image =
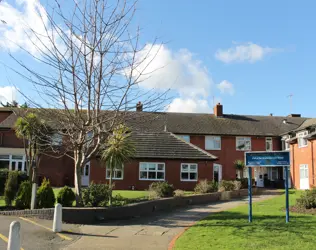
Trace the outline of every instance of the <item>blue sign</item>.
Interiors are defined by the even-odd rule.
[[[276,151],[274,152],[246,152],[245,155],[245,165],[248,167],[259,167],[257,166],[264,167],[271,167],[286,166],[290,166],[290,152],[286,151]]]

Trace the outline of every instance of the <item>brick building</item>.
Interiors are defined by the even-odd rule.
[[[198,181],[204,179],[214,180],[228,179],[235,179],[237,174],[234,165],[235,160],[243,160],[245,151],[277,151],[287,149],[290,144],[293,164],[291,170],[294,186],[299,188],[297,177],[300,171],[296,169],[297,164],[296,157],[301,157],[300,164],[314,165],[310,162],[303,164],[304,154],[311,154],[312,146],[295,150],[295,140],[292,132],[305,128],[305,124],[309,125],[313,119],[301,118],[298,114],[285,117],[267,116],[232,115],[224,114],[222,105],[218,103],[214,109],[214,114],[173,113],[159,112],[144,112],[138,107],[137,111],[129,113],[135,118],[128,120],[128,126],[133,127],[133,138],[137,152],[134,158],[121,169],[117,169],[114,174],[117,189],[146,189],[151,182],[155,181],[166,180],[171,183],[177,188],[188,190],[192,190]],[[11,110],[3,108],[0,111],[0,168],[4,168],[24,170],[24,151],[22,142],[15,137],[13,125],[17,117]],[[44,157],[40,164],[39,175],[48,177],[54,186],[72,185],[74,168],[72,160],[65,156],[58,159]],[[283,185],[283,168],[254,168],[254,176],[257,185],[261,187],[274,184],[274,186]],[[87,186],[91,181],[100,182],[107,182],[107,172],[105,167],[101,165],[98,159],[92,159],[82,171],[82,183]],[[308,145],[312,143],[313,135],[308,140]],[[311,176],[313,176],[312,167],[308,167]],[[314,185],[312,180],[309,185]],[[136,115],[142,113],[142,117]],[[314,159],[311,155],[308,159]],[[248,176],[245,171],[244,176]]]

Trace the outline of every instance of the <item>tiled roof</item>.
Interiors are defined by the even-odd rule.
[[[17,119],[17,118],[16,114],[13,113],[9,115],[6,119],[1,122],[0,123],[0,128],[13,128],[15,123]],[[0,111],[1,113],[1,109]]]
[[[131,140],[132,139],[136,149],[136,153],[135,158],[151,158],[160,159],[158,158],[167,159],[177,159],[200,160],[213,160],[217,159],[217,157],[201,149],[190,143],[184,141],[173,134],[169,132],[165,132],[139,133],[132,132]]]
[[[294,130],[297,131],[302,130],[306,128],[316,126],[316,118],[310,118],[312,119],[308,119],[304,121],[301,125],[302,126],[300,126],[296,129]]]

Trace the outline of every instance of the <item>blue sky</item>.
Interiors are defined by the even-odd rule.
[[[316,88],[316,72],[315,68],[316,42],[316,1],[300,1],[214,1],[206,0],[202,1],[158,0],[139,0],[138,9],[134,22],[142,27],[142,34],[141,38],[143,43],[151,43],[156,35],[165,44],[159,52],[157,60],[154,64],[160,66],[166,64],[164,69],[156,72],[151,82],[143,83],[152,86],[159,85],[158,89],[172,88],[171,95],[173,99],[169,104],[169,111],[190,112],[211,112],[214,101],[223,103],[225,113],[267,115],[271,113],[275,115],[287,115],[291,112],[298,113],[308,117],[316,117],[316,111],[313,105],[313,99]],[[4,65],[12,65],[6,51],[0,47],[0,91],[0,95],[7,95],[8,89],[3,88],[15,84],[21,91],[30,92],[30,88],[28,84],[11,72],[5,69]],[[17,51],[15,55],[32,65],[36,65],[31,59]],[[13,7],[17,7],[22,13],[26,13],[22,6],[16,6],[14,0],[6,2]],[[0,37],[6,28],[0,22]],[[293,94],[291,111],[288,95]],[[0,7],[0,19],[3,19],[4,9]]]

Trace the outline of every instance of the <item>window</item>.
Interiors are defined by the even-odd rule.
[[[244,151],[251,150],[251,138],[249,137],[236,137],[236,150]]]
[[[55,146],[60,146],[62,143],[62,139],[63,139],[61,134],[55,133],[54,133],[51,138],[52,145]]]
[[[140,163],[139,178],[141,180],[164,180],[165,178],[165,163],[158,163],[146,162],[142,162]]]
[[[0,169],[5,169],[22,171],[26,171],[25,156],[23,155],[0,155]]]
[[[300,164],[300,179],[310,178],[307,176],[309,176],[308,173],[308,164]]]
[[[124,171],[123,167],[121,168],[114,168],[112,174],[112,179],[115,180],[123,180],[123,175]],[[106,179],[110,179],[110,169],[107,168],[106,171]]]
[[[273,151],[273,139],[269,137],[270,138],[266,138],[266,151]]]
[[[186,163],[182,163],[181,166],[181,171],[180,175],[181,181],[197,181],[198,175],[198,165],[196,164]]]
[[[178,137],[187,142],[190,142],[190,136],[188,135],[177,135]]]
[[[93,146],[94,144],[94,140],[93,135],[94,135],[93,131],[89,131],[86,135],[86,145],[88,145],[88,147]]]
[[[278,180],[278,168],[274,168],[276,167],[272,168],[271,169],[271,180],[273,181]]]
[[[308,143],[307,139],[305,138],[308,134],[308,132],[306,131],[302,132],[301,132],[297,134],[298,142],[298,146],[299,148],[306,147]]]
[[[219,136],[205,136],[205,149],[208,150],[220,150],[221,148],[221,137]]]
[[[290,138],[287,134],[286,136],[283,136],[282,139],[282,150],[290,150],[290,145],[288,141]]]
[[[8,155],[0,155],[0,169],[9,169],[10,163],[10,156]]]

